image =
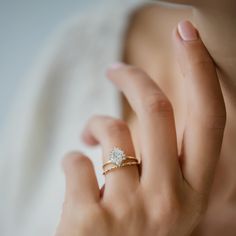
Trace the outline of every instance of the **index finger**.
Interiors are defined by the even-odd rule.
[[[193,27],[191,23],[187,21],[179,22],[178,28],[175,32],[174,37],[174,42],[177,49],[177,58],[185,78],[188,103],[188,114],[184,138],[182,164],[183,162],[182,170],[185,178],[194,189],[200,192],[208,192],[214,175],[216,164],[220,154],[221,147],[226,119],[226,114],[224,101],[219,81],[214,63],[210,55],[199,36],[197,30]]]

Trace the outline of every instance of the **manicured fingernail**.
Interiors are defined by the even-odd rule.
[[[197,31],[192,24],[188,21],[181,21],[178,25],[178,31],[181,37],[184,41],[191,41],[196,40],[198,39],[198,35]]]
[[[110,65],[108,69],[118,69],[126,65],[124,64],[126,63],[120,62],[115,62],[117,63],[112,63],[114,64]]]

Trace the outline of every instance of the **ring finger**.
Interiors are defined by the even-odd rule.
[[[89,120],[83,133],[83,137],[85,141],[91,144],[101,144],[102,148],[103,156],[103,162],[106,163],[109,159],[109,155],[112,150],[114,146],[119,148],[123,150],[126,156],[130,156],[135,157],[135,153],[130,131],[127,124],[121,120],[106,116],[94,116]],[[137,188],[139,181],[139,174],[138,170],[137,165],[128,166],[117,168],[106,174],[106,184],[103,196],[105,199],[107,195],[119,194],[120,197],[124,192],[123,196],[127,196],[127,193],[132,192]]]

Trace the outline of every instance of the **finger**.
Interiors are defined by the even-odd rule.
[[[214,63],[200,38],[198,33],[190,22],[181,22],[174,34],[174,41],[176,48],[178,62],[180,62],[180,66],[185,78],[186,84],[186,88],[188,99],[188,116],[185,133],[184,132],[183,161],[183,173],[187,181],[198,191],[208,191],[213,178],[216,164],[219,157],[225,124],[226,115],[224,102]]]
[[[177,144],[173,110],[170,102],[161,90],[148,76],[148,75],[138,68],[127,65],[120,65],[119,67],[108,69],[108,76],[125,95],[136,114],[137,114],[138,120],[142,158],[142,180],[144,184],[149,186],[153,189],[156,188],[160,189],[160,185],[174,184],[179,180],[180,172],[177,157]],[[153,183],[155,180],[155,186]]]
[[[65,201],[70,202],[81,205],[85,205],[99,201],[100,196],[100,192],[92,162],[87,157],[82,154],[78,152],[71,152],[64,158],[62,163],[66,179],[66,190]]]
[[[103,152],[103,162],[106,163],[109,158],[109,154],[112,150],[114,146],[121,148],[127,156],[135,157],[135,153],[130,132],[129,128],[125,122],[121,120],[106,116],[94,116],[89,120],[83,133],[84,139],[89,140],[94,139],[97,143],[101,144]],[[106,187],[104,193],[104,198],[109,195],[125,196],[129,193],[133,192],[136,188],[139,182],[139,175],[137,165],[118,168],[106,174]]]

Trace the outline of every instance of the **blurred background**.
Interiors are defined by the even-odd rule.
[[[7,110],[12,101],[11,97],[17,90],[22,78],[24,78],[36,59],[47,40],[57,27],[59,27],[63,22],[72,17],[79,14],[85,8],[92,4],[101,4],[102,0],[19,0],[0,0],[0,132],[7,112]]]

